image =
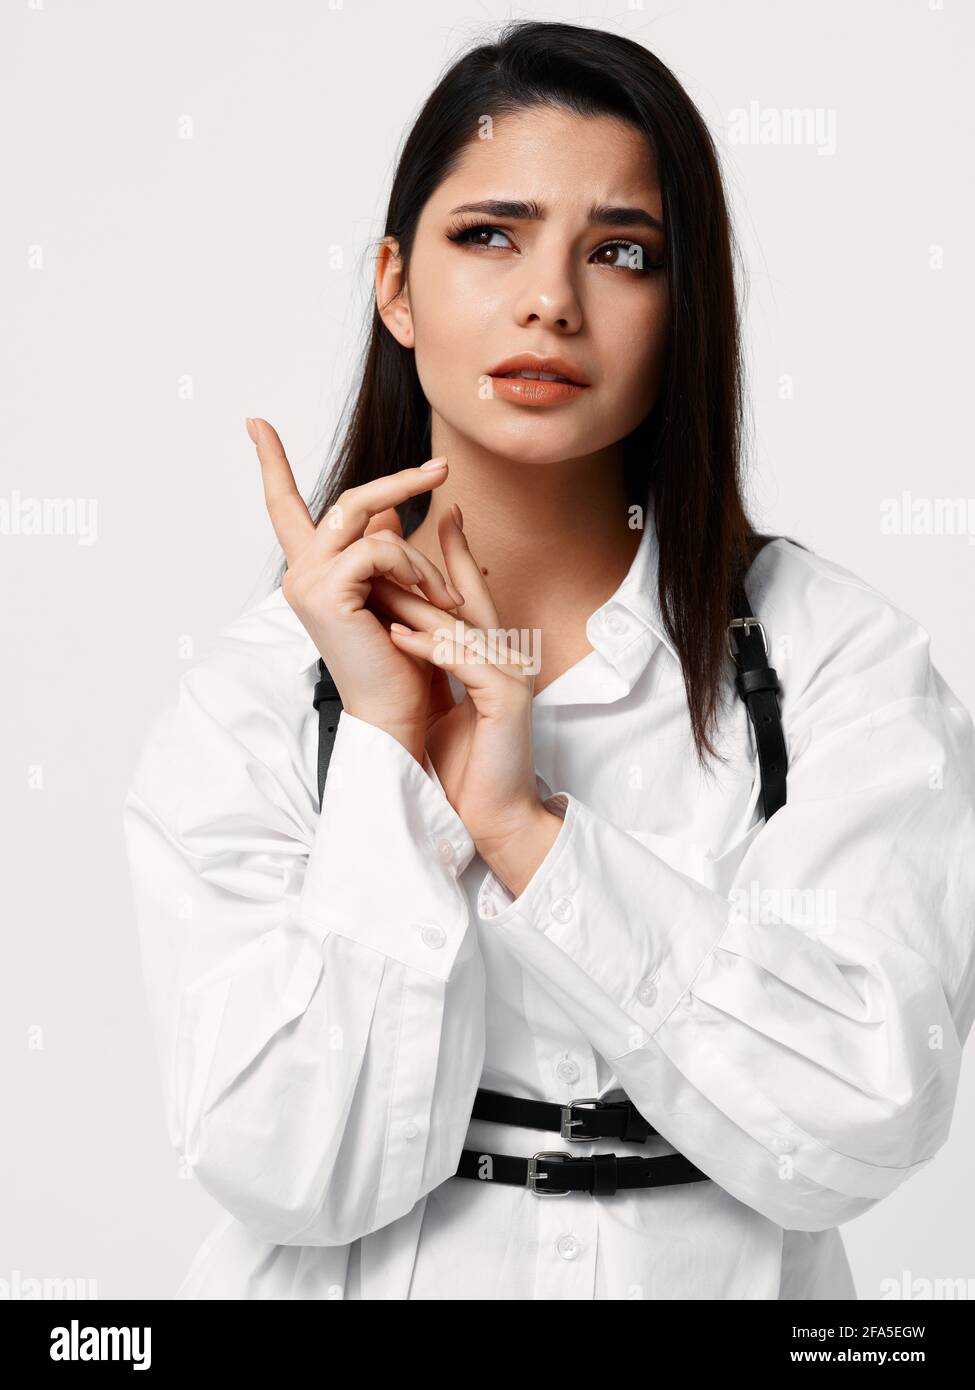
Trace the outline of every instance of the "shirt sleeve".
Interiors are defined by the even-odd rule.
[[[608,1061],[634,1105],[665,1139],[729,1193],[786,1229],[821,1230],[856,1217],[930,1161],[948,1136],[963,1046],[973,1015],[973,920],[975,916],[975,738],[972,721],[930,662],[928,633],[892,606],[851,602],[852,612],[808,663],[812,676],[787,700],[788,802],[767,822],[755,822],[734,848],[687,874],[568,791],[558,792],[545,804],[564,819],[558,837],[517,899],[491,874],[481,888],[478,910]]]
[[[159,1057],[170,1141],[208,1193],[258,1236],[275,1244],[342,1245],[396,1220],[455,1171],[484,1062],[484,970],[459,877],[475,850],[466,828],[430,775],[389,733],[341,712],[320,817],[297,770],[302,742],[272,702],[242,696],[223,674],[197,670],[183,675],[178,700],[153,726],[125,798],[123,818],[145,980]]]

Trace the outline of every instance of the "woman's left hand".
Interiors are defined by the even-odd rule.
[[[561,822],[547,811],[538,796],[533,754],[531,717],[533,678],[528,659],[505,644],[494,602],[458,522],[449,511],[440,521],[439,536],[450,582],[465,596],[454,617],[389,579],[373,580],[373,595],[395,620],[390,627],[390,638],[404,651],[453,674],[466,686],[465,698],[455,704],[446,678],[433,684],[426,748],[450,803],[462,819],[479,853],[492,868],[515,863],[514,845],[537,844],[544,828],[554,833]]]

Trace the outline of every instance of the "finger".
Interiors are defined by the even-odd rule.
[[[443,555],[451,581],[465,596],[462,615],[482,629],[500,628],[500,620],[492,597],[480,567],[470,549],[458,517],[462,520],[460,509],[456,503],[445,511],[438,524],[438,534]]]
[[[533,666],[530,658],[508,642],[506,633],[498,628],[484,631],[469,624],[459,616],[449,617],[414,594],[397,590],[395,585],[389,585],[387,581],[376,579],[373,588],[386,585],[390,612],[395,616],[397,610],[412,609],[414,621],[403,624],[401,617],[397,619],[401,626],[435,639],[448,638],[467,653],[471,660],[488,661],[520,677]]]
[[[423,662],[423,658],[417,658],[426,666],[430,676],[430,682],[428,698],[428,721],[438,718],[447,713],[454,707],[456,701],[445,670]],[[383,586],[395,594],[409,594],[416,599],[416,595],[387,579],[377,578],[372,581],[366,606],[382,624],[388,633],[395,616],[380,600],[377,595],[377,586]]]
[[[292,470],[277,432],[266,420],[256,417],[253,421],[256,436],[255,443],[261,468],[266,504],[273,528],[290,566],[315,536],[315,527],[307,507],[297,487]]]
[[[430,600],[441,608],[453,609],[464,603],[464,596],[445,580],[440,570],[423,552],[394,532],[375,532],[388,540],[401,546],[420,575],[419,587]]]
[[[402,527],[398,512],[395,507],[389,507],[373,515],[370,519],[363,534],[369,534],[376,531],[388,529],[393,531],[402,536]]]
[[[414,568],[402,547],[393,542],[377,536],[364,537],[338,555],[332,568],[339,590],[351,591],[369,586],[376,576],[391,575],[407,590],[412,586],[419,583],[421,576]]]
[[[413,631],[396,621],[390,625],[390,637],[398,647],[412,655],[421,656],[431,664],[455,675],[474,697],[479,694],[492,694],[499,698],[510,698],[512,691],[511,682],[530,693],[533,679],[524,657],[509,651],[504,654],[510,659],[503,662],[495,658],[490,648],[479,651],[472,645],[460,639],[451,628],[444,626],[437,632]],[[453,626],[462,625],[458,619]]]
[[[428,701],[428,709],[439,708],[442,701],[438,693],[434,704],[434,688],[441,680],[446,681],[446,674],[427,662],[418,653],[406,653],[418,670],[428,676],[430,681]],[[389,634],[393,618],[374,605],[371,595],[367,598],[365,606],[377,619]]]
[[[315,542],[315,558],[323,559],[333,556],[363,537],[368,523],[373,516],[441,484],[447,476],[446,460],[429,460],[438,466],[431,470],[425,465],[400,470],[392,474],[345,490],[323,516],[317,527]]]
[[[371,582],[373,595],[386,611],[414,630],[433,634],[445,627],[444,612],[410,590],[406,590],[378,576]],[[517,642],[511,641],[508,631],[498,626],[481,629],[458,613],[449,625],[452,631],[456,631],[459,639],[502,664],[521,662],[533,667],[533,659],[521,652]]]
[[[415,657],[421,666],[425,666],[430,678],[428,697],[428,723],[448,713],[456,704],[446,671],[427,662],[421,657]],[[407,592],[389,581],[373,581],[366,606],[389,633],[394,617],[376,600],[375,585],[380,582],[385,584],[399,592]]]
[[[412,628],[432,632],[444,625],[445,611],[411,589],[405,589],[378,575],[372,582],[372,592],[378,603],[394,618],[398,618]]]

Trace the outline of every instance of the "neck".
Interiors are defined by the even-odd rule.
[[[408,539],[446,574],[438,533],[438,522],[456,501],[462,511],[467,541],[484,574],[504,627],[539,628],[564,620],[582,622],[612,594],[626,576],[640,541],[641,531],[631,527],[618,446],[581,458],[542,464],[514,460],[493,454],[434,428],[432,452],[448,457],[448,479],[432,493],[428,514]]]

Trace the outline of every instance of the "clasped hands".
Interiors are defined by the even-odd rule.
[[[487,583],[467,543],[460,508],[454,503],[441,518],[437,529],[449,581],[465,600],[446,612],[416,592],[386,577],[374,577],[369,605],[388,627],[390,638],[404,653],[431,666],[426,748],[448,800],[466,826],[479,854],[515,898],[521,893],[556,839],[563,822],[539,800],[533,756],[531,718],[533,677],[527,657],[508,642]],[[373,517],[365,531],[390,529],[403,534],[394,508]],[[446,675],[451,671],[465,688],[465,697],[456,704]]]
[[[248,417],[247,428],[259,458],[268,513],[287,560],[282,593],[324,657],[348,712],[384,728],[415,756],[425,746],[447,798],[465,826],[479,854],[515,897],[519,896],[556,839],[562,823],[538,798],[532,747],[532,675],[526,660],[503,640],[494,601],[464,536],[462,516],[455,503],[440,519],[438,533],[448,578],[403,535],[396,505],[442,485],[448,471],[446,459],[436,459],[347,488],[316,525],[311,518],[276,430],[264,419]],[[465,699],[455,704],[447,676],[452,671],[465,688]]]

